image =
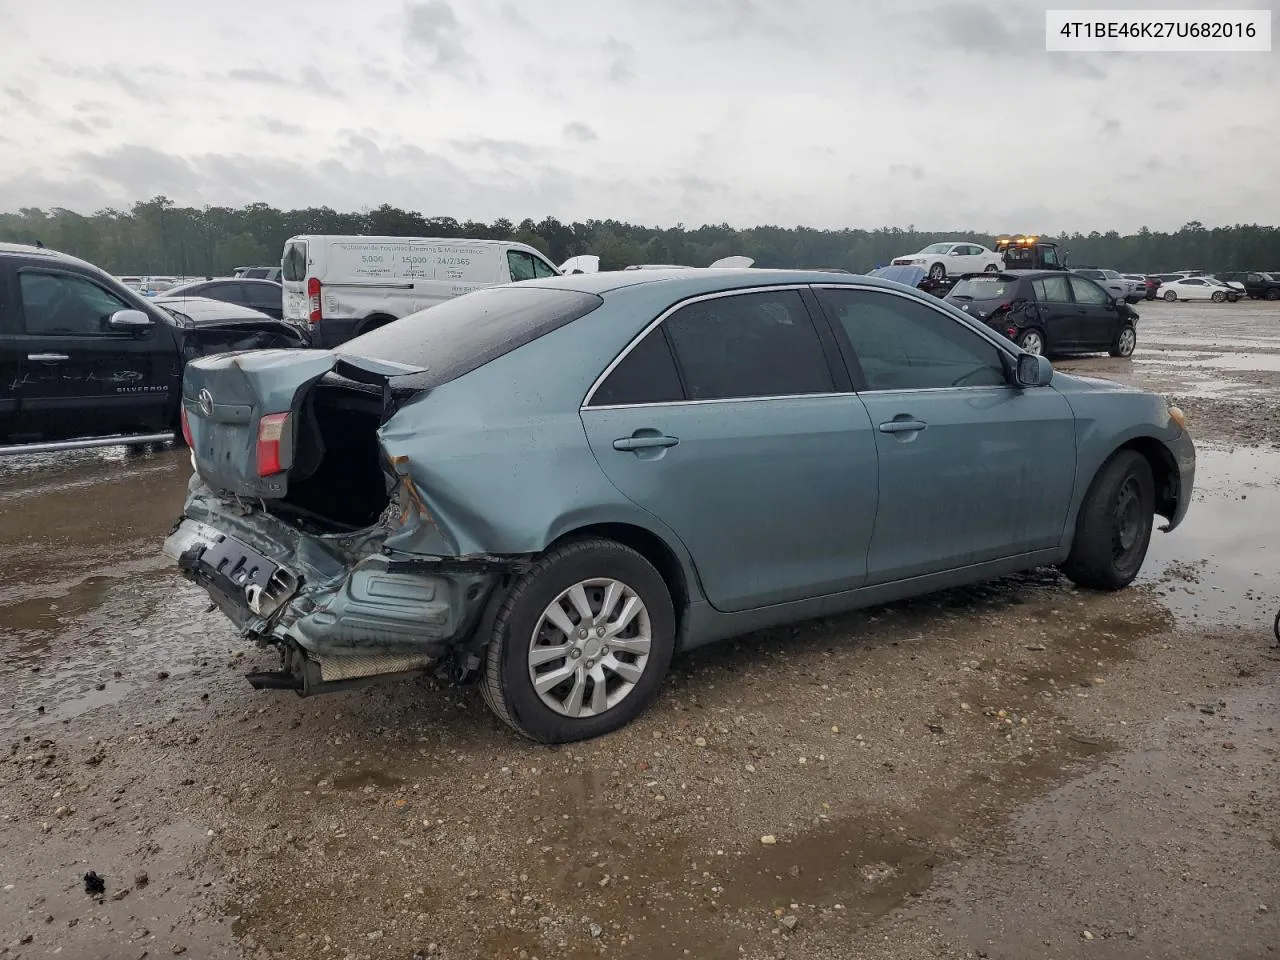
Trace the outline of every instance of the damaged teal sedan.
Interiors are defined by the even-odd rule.
[[[1162,398],[1106,381],[1065,376],[934,297],[886,280],[822,272],[682,270],[603,273],[527,281],[467,294],[358,337],[333,351],[252,351],[195,360],[184,375],[182,418],[195,469],[183,515],[164,547],[185,576],[205,589],[248,640],[279,649],[281,669],[248,676],[254,686],[313,694],[427,669],[478,685],[497,717],[534,741],[567,743],[626,725],[654,700],[674,653],[719,639],[1053,564],[1083,587],[1120,590],[1139,574],[1157,515],[1176,528],[1191,499],[1195,454],[1182,414]]]

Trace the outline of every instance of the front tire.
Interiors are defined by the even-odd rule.
[[[1163,299],[1167,302],[1171,303],[1177,301],[1177,296],[1176,292],[1172,291],[1168,291],[1163,294]]]
[[[1112,456],[1097,473],[1082,502],[1070,554],[1061,567],[1064,574],[1079,586],[1112,591],[1127,587],[1138,574],[1146,555],[1154,522],[1154,480],[1150,466],[1142,455],[1132,450],[1121,450]]]
[[[482,693],[489,708],[504,722],[529,739],[548,744],[573,742],[602,735],[623,727],[653,703],[675,648],[675,618],[670,592],[658,571],[638,552],[606,538],[571,541],[549,551],[516,581],[497,614],[487,652]]]
[[[1122,328],[1109,350],[1111,357],[1126,358],[1131,357],[1136,347],[1137,340],[1136,329],[1130,322]]]
[[[930,268],[928,276],[932,280],[937,281],[941,281],[945,280],[947,274],[945,265],[940,262],[933,264]]]
[[[1227,295],[1221,291],[1215,291],[1211,296],[1212,302],[1221,303],[1227,299]]]

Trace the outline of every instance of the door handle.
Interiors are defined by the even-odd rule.
[[[57,362],[69,360],[69,355],[54,353],[39,353],[37,354],[28,354],[26,359],[30,361],[47,362]]]
[[[678,438],[662,435],[643,435],[617,439],[613,443],[613,449],[620,451],[632,451],[648,449],[673,447],[679,442]]]
[[[881,432],[892,434],[899,433],[918,432],[926,429],[927,425],[924,421],[910,419],[904,420],[894,420],[882,423],[878,426]]]

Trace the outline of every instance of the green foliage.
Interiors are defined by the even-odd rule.
[[[609,220],[563,223],[551,217],[514,224],[506,218],[487,223],[426,216],[387,205],[356,213],[342,213],[327,207],[282,211],[260,202],[238,209],[224,207],[182,208],[161,195],[124,211],[106,209],[87,217],[58,207],[47,211],[31,208],[0,215],[0,239],[43,245],[81,257],[115,273],[226,275],[236,266],[278,264],[286,238],[300,233],[516,239],[536,247],[558,263],[576,254],[600,255],[603,270],[641,263],[678,263],[701,267],[727,255],[747,255],[761,267],[835,267],[862,272],[940,240],[971,240],[991,245],[995,236],[979,231],[924,231],[896,228],[827,230],[762,226],[739,230],[725,224],[655,228]],[[1280,269],[1280,227],[1245,225],[1208,229],[1194,220],[1172,234],[1145,229],[1129,236],[1113,231],[1056,237],[1075,265],[1093,265],[1125,271],[1163,272],[1178,269]],[[1035,225],[1012,224],[1009,232],[1019,232]]]

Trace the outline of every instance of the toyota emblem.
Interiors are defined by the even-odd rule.
[[[199,394],[198,399],[199,405],[202,412],[206,418],[212,417],[214,406],[214,402],[211,392],[207,389],[202,389]]]

